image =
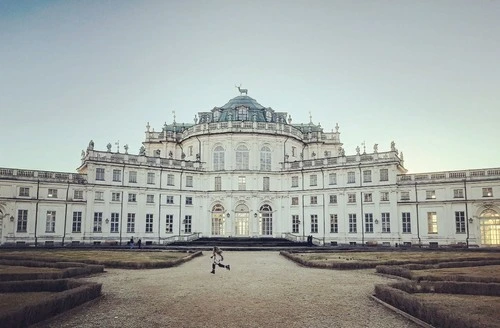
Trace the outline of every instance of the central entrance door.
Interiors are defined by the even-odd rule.
[[[491,209],[487,209],[482,212],[480,216],[480,220],[481,242],[482,246],[500,246],[500,215],[495,211]]]
[[[235,232],[235,236],[248,236],[249,234],[249,211],[247,206],[243,204],[241,204],[236,207],[234,225]]]

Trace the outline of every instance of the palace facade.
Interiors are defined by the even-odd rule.
[[[403,154],[396,149],[394,142],[384,150],[375,145],[369,152],[358,147],[354,154],[346,154],[342,147],[338,125],[330,132],[326,132],[319,123],[294,123],[289,115],[261,105],[251,97],[241,94],[220,107],[196,114],[193,123],[167,123],[156,132],[147,124],[143,144],[138,154],[129,154],[127,146],[114,152],[110,143],[102,150],[95,149],[93,140],[82,153],[81,164],[75,173],[52,172],[0,167],[0,244],[24,244],[51,245],[125,243],[132,238],[141,238],[144,244],[164,245],[176,240],[188,240],[200,237],[282,237],[301,241],[311,234],[316,244],[336,245],[449,245],[500,246],[500,168],[492,168],[408,174],[404,166]]]

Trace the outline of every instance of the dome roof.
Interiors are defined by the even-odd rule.
[[[260,110],[265,108],[265,107],[261,105],[254,99],[248,96],[240,95],[230,100],[223,106],[219,108],[226,109],[235,109],[240,106],[244,106],[251,110],[255,110],[256,109]]]

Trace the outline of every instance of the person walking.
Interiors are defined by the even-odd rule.
[[[212,269],[211,273],[214,274],[215,274],[215,270],[216,266],[230,270],[230,265],[225,265],[221,262],[225,259],[224,258],[222,254],[222,250],[219,247],[215,246],[214,245],[212,252],[212,256],[209,258],[213,259],[212,265]]]

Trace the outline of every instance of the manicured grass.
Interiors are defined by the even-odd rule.
[[[469,267],[447,268],[436,269],[418,270],[412,270],[413,275],[417,278],[423,276],[435,276],[439,277],[450,276],[455,277],[462,276],[482,278],[486,278],[500,282],[500,265],[491,265],[487,266]]]
[[[29,273],[48,272],[57,272],[62,270],[57,268],[37,267],[15,266],[0,265],[0,274],[3,273],[9,273],[7,274],[16,273]]]

